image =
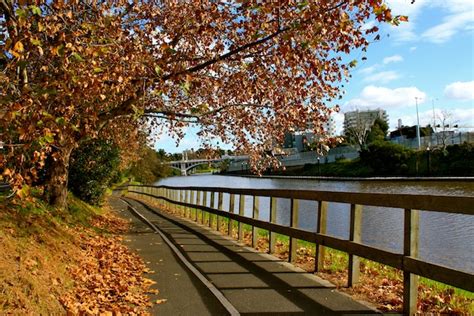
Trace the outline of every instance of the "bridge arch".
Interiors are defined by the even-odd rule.
[[[182,162],[170,164],[171,169],[179,170],[183,176],[187,176],[190,170],[191,170],[197,167],[197,166],[211,164],[217,162],[215,161],[206,161],[194,162],[190,162],[182,161]]]

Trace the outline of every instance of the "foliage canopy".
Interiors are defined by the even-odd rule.
[[[123,0],[89,1],[72,0],[50,1],[0,0],[0,137],[9,149],[0,156],[3,177],[18,189],[34,180],[48,156],[55,162],[48,168],[47,197],[52,205],[65,206],[70,154],[83,140],[93,137],[112,140],[131,154],[139,139],[138,126],[156,129],[166,128],[178,138],[183,136],[184,128],[190,124],[200,124],[199,135],[205,140],[216,137],[250,153],[253,167],[263,169],[273,161],[268,149],[276,141],[281,143],[285,131],[312,125],[319,135],[329,114],[339,108],[330,108],[325,105],[341,97],[340,82],[348,78],[350,68],[356,66],[356,61],[347,61],[345,55],[356,49],[366,50],[370,40],[379,38],[377,25],[366,30],[366,22],[372,19],[397,24],[407,17],[393,17],[383,0],[323,1],[133,1]]]

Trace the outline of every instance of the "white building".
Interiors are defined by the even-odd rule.
[[[331,115],[328,119],[328,121],[324,123],[323,127],[328,137],[335,137],[336,135],[336,123],[334,117]]]
[[[343,126],[344,130],[344,134],[347,135],[349,130],[354,129],[360,131],[368,131],[372,126],[377,118],[381,119],[388,123],[388,116],[385,110],[378,108],[380,109],[372,110],[359,111],[359,110],[344,113],[344,122]]]

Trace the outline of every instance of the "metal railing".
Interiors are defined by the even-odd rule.
[[[269,252],[273,253],[275,249],[276,234],[289,235],[289,262],[295,262],[297,239],[315,243],[315,272],[323,267],[324,246],[348,253],[348,287],[359,282],[360,265],[359,256],[403,271],[404,285],[404,313],[411,315],[416,312],[417,301],[418,275],[423,277],[474,292],[474,275],[457,269],[428,262],[418,258],[419,230],[419,210],[470,215],[474,215],[474,197],[462,196],[441,196],[377,193],[332,192],[326,191],[255,189],[236,189],[212,187],[183,187],[130,185],[127,192],[183,207],[183,216],[191,217],[190,209],[195,209],[194,220],[199,222],[198,209],[201,213],[201,223],[204,223],[204,212],[209,213],[209,226],[212,226],[211,214],[215,215],[218,231],[221,226],[221,218],[228,218],[228,233],[231,234],[234,220],[238,223],[238,239],[243,240],[243,223],[252,226],[252,245],[256,246],[257,238],[256,229],[260,228],[269,231]],[[397,253],[366,245],[361,243],[361,231],[363,206],[375,206],[393,208],[400,208],[404,210],[403,253]],[[329,202],[350,204],[350,222],[348,239],[337,238],[326,234],[327,215]],[[318,206],[316,231],[309,231],[298,228],[299,200],[316,201]],[[290,199],[290,226],[276,224],[277,198]],[[259,197],[270,197],[269,213],[270,221],[259,220]],[[244,216],[245,206],[245,196],[251,196],[253,200],[252,211],[252,218]],[[223,211],[223,193],[229,194],[229,211]],[[235,199],[239,197],[238,214],[235,209]],[[206,201],[210,192],[210,204]],[[217,194],[217,208],[214,207]]]

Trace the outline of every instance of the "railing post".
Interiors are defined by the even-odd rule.
[[[190,193],[190,204],[195,204],[195,197],[194,199],[195,195],[194,190],[191,190]],[[190,208],[189,213],[189,218],[192,218],[192,208]]]
[[[185,190],[184,193],[184,202],[188,204],[189,204],[189,190]],[[184,218],[187,218],[188,216],[189,207],[185,206],[184,209]]]
[[[218,207],[217,205],[218,210],[223,210],[223,192],[219,192],[218,195]],[[221,218],[218,214],[217,216],[217,231],[220,231],[221,227]]]
[[[270,222],[272,223],[276,223],[277,211],[277,200],[275,197],[271,197],[270,202]],[[270,231],[269,234],[269,253],[275,253],[276,235],[274,232]]]
[[[167,204],[169,211],[171,211],[172,203],[172,191],[171,189],[167,189],[167,191],[169,202]]]
[[[162,190],[163,190],[162,188],[158,188],[157,191],[157,195],[160,197],[162,197]],[[158,202],[160,207],[162,207],[163,201],[164,200],[159,199]]]
[[[180,202],[185,202],[185,192],[186,194],[185,190],[182,189],[178,192],[180,192]],[[184,218],[186,210],[184,206],[180,206],[180,216],[183,216]]]
[[[235,196],[234,194],[230,194],[229,201],[229,213],[233,213],[235,212],[234,207],[235,209]],[[228,225],[228,235],[231,236],[232,236],[233,224],[233,220],[229,218]]]
[[[173,197],[173,205],[172,204],[173,210],[173,214],[176,214],[177,210],[177,206],[174,203],[177,199],[177,193],[178,193],[176,189],[173,189],[172,193]]]
[[[197,197],[196,205],[199,206],[201,202],[201,191],[196,190],[198,191],[196,191]],[[196,207],[195,212],[195,221],[198,222],[198,210]]]
[[[350,229],[349,240],[355,242],[361,242],[361,229],[362,209],[362,205],[355,204],[351,204],[350,215]],[[359,282],[360,270],[360,258],[354,255],[349,254],[348,267],[348,287],[351,287]]]
[[[320,234],[326,234],[327,220],[327,215],[328,203],[325,201],[318,201],[318,212],[316,232]],[[322,245],[316,244],[315,251],[315,273],[324,269],[325,249]]]
[[[416,257],[418,256],[419,240],[419,211],[417,210],[405,209],[404,214],[404,256]],[[405,271],[403,273],[404,280],[403,299],[403,307],[404,315],[414,315],[417,311],[418,287],[418,276]]]
[[[239,200],[239,214],[240,216],[244,216],[245,204],[245,195],[241,194],[240,193]],[[241,241],[243,240],[243,225],[239,220],[238,225],[238,240]]]
[[[207,193],[208,193],[207,191],[203,191],[203,206],[207,207]],[[201,224],[205,225],[204,211],[201,211]]]
[[[211,195],[210,200],[210,208],[214,208],[215,202],[215,192],[210,192]],[[212,224],[213,220],[211,219],[214,217],[212,213],[209,213],[209,223],[208,223],[210,228],[212,228]]]
[[[253,199],[253,211],[252,218],[254,219],[258,219],[259,215],[259,198],[258,196],[254,196]],[[252,226],[252,247],[256,247],[258,243],[258,228],[254,226]]]
[[[298,217],[299,209],[298,211],[299,201],[296,199],[291,199],[290,220],[290,227],[297,228],[298,226]],[[297,239],[292,237],[290,237],[289,248],[289,254],[288,261],[291,262],[295,262],[297,257]]]

